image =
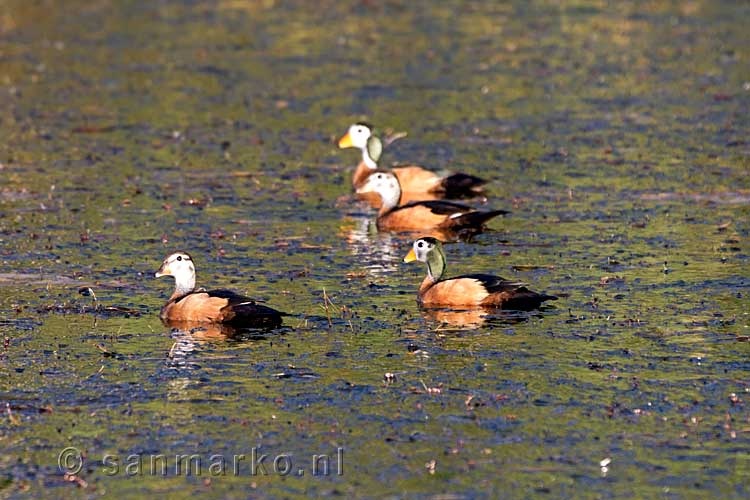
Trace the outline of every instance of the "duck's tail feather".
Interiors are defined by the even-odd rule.
[[[443,178],[441,185],[442,188],[448,197],[462,195],[480,194],[484,190],[483,186],[488,182],[481,178],[471,175],[463,173],[455,173]]]

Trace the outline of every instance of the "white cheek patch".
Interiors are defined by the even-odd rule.
[[[455,213],[450,215],[449,218],[450,219],[455,219],[465,214],[458,212],[460,213]]]

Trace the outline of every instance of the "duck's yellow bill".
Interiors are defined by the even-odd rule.
[[[353,147],[352,139],[351,138],[349,133],[346,134],[346,135],[341,138],[338,142],[339,149],[340,148],[348,148]]]
[[[403,261],[406,263],[412,262],[416,260],[417,260],[413,247],[409,252],[404,258]]]

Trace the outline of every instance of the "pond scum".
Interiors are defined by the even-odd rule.
[[[750,331],[748,234],[750,230],[750,56],[746,25],[750,7],[743,2],[465,2],[292,2],[219,0],[211,4],[182,2],[10,2],[0,12],[0,310],[0,411],[0,497],[135,496],[480,498],[515,497],[747,497],[750,493]],[[475,308],[492,301],[515,307]]]

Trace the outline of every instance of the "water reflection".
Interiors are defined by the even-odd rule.
[[[465,310],[433,309],[421,309],[420,312],[425,320],[438,323],[440,327],[458,327],[468,329],[476,329],[483,325],[486,321],[487,311],[483,309]]]
[[[438,329],[453,328],[465,330],[470,330],[488,326],[504,326],[526,322],[532,317],[538,317],[542,315],[537,311],[511,311],[488,307],[462,309],[448,308],[420,308],[421,315],[427,322],[436,323]]]
[[[174,342],[169,350],[167,363],[170,368],[181,369],[195,369],[200,366],[192,360],[195,356],[208,342],[222,342],[230,340],[238,341],[243,340],[264,340],[268,338],[269,330],[251,329],[244,329],[222,324],[188,322],[183,321],[164,321],[165,326],[171,327],[170,335]]]
[[[442,230],[434,228],[426,230],[397,232],[378,231],[376,223],[376,215],[371,216],[355,215],[348,215],[343,218],[340,228],[340,232],[347,242],[352,255],[363,257],[359,267],[374,276],[381,276],[389,274],[397,270],[401,262],[403,246],[420,237],[430,236],[444,242],[470,241],[479,231],[475,229],[465,229],[461,231]]]
[[[224,340],[236,336],[238,332],[238,328],[223,324],[206,323],[183,321],[176,321],[164,320],[165,326],[171,327],[173,337],[178,334],[189,337],[196,341]]]
[[[355,215],[348,215],[343,218],[341,227],[352,255],[362,257],[360,268],[370,275],[377,276],[384,276],[397,270],[400,263],[400,249],[403,245],[403,241],[392,233],[378,232],[374,217]]]
[[[178,377],[177,378],[171,379],[167,382],[167,389],[166,396],[167,400],[172,402],[189,400],[189,395],[188,391],[192,381],[189,377]]]
[[[170,332],[170,336],[174,341],[168,352],[167,359],[167,367],[175,369],[196,369],[200,366],[192,360],[192,355],[199,348],[198,344],[200,341],[193,337],[189,330],[183,330],[176,328]]]

